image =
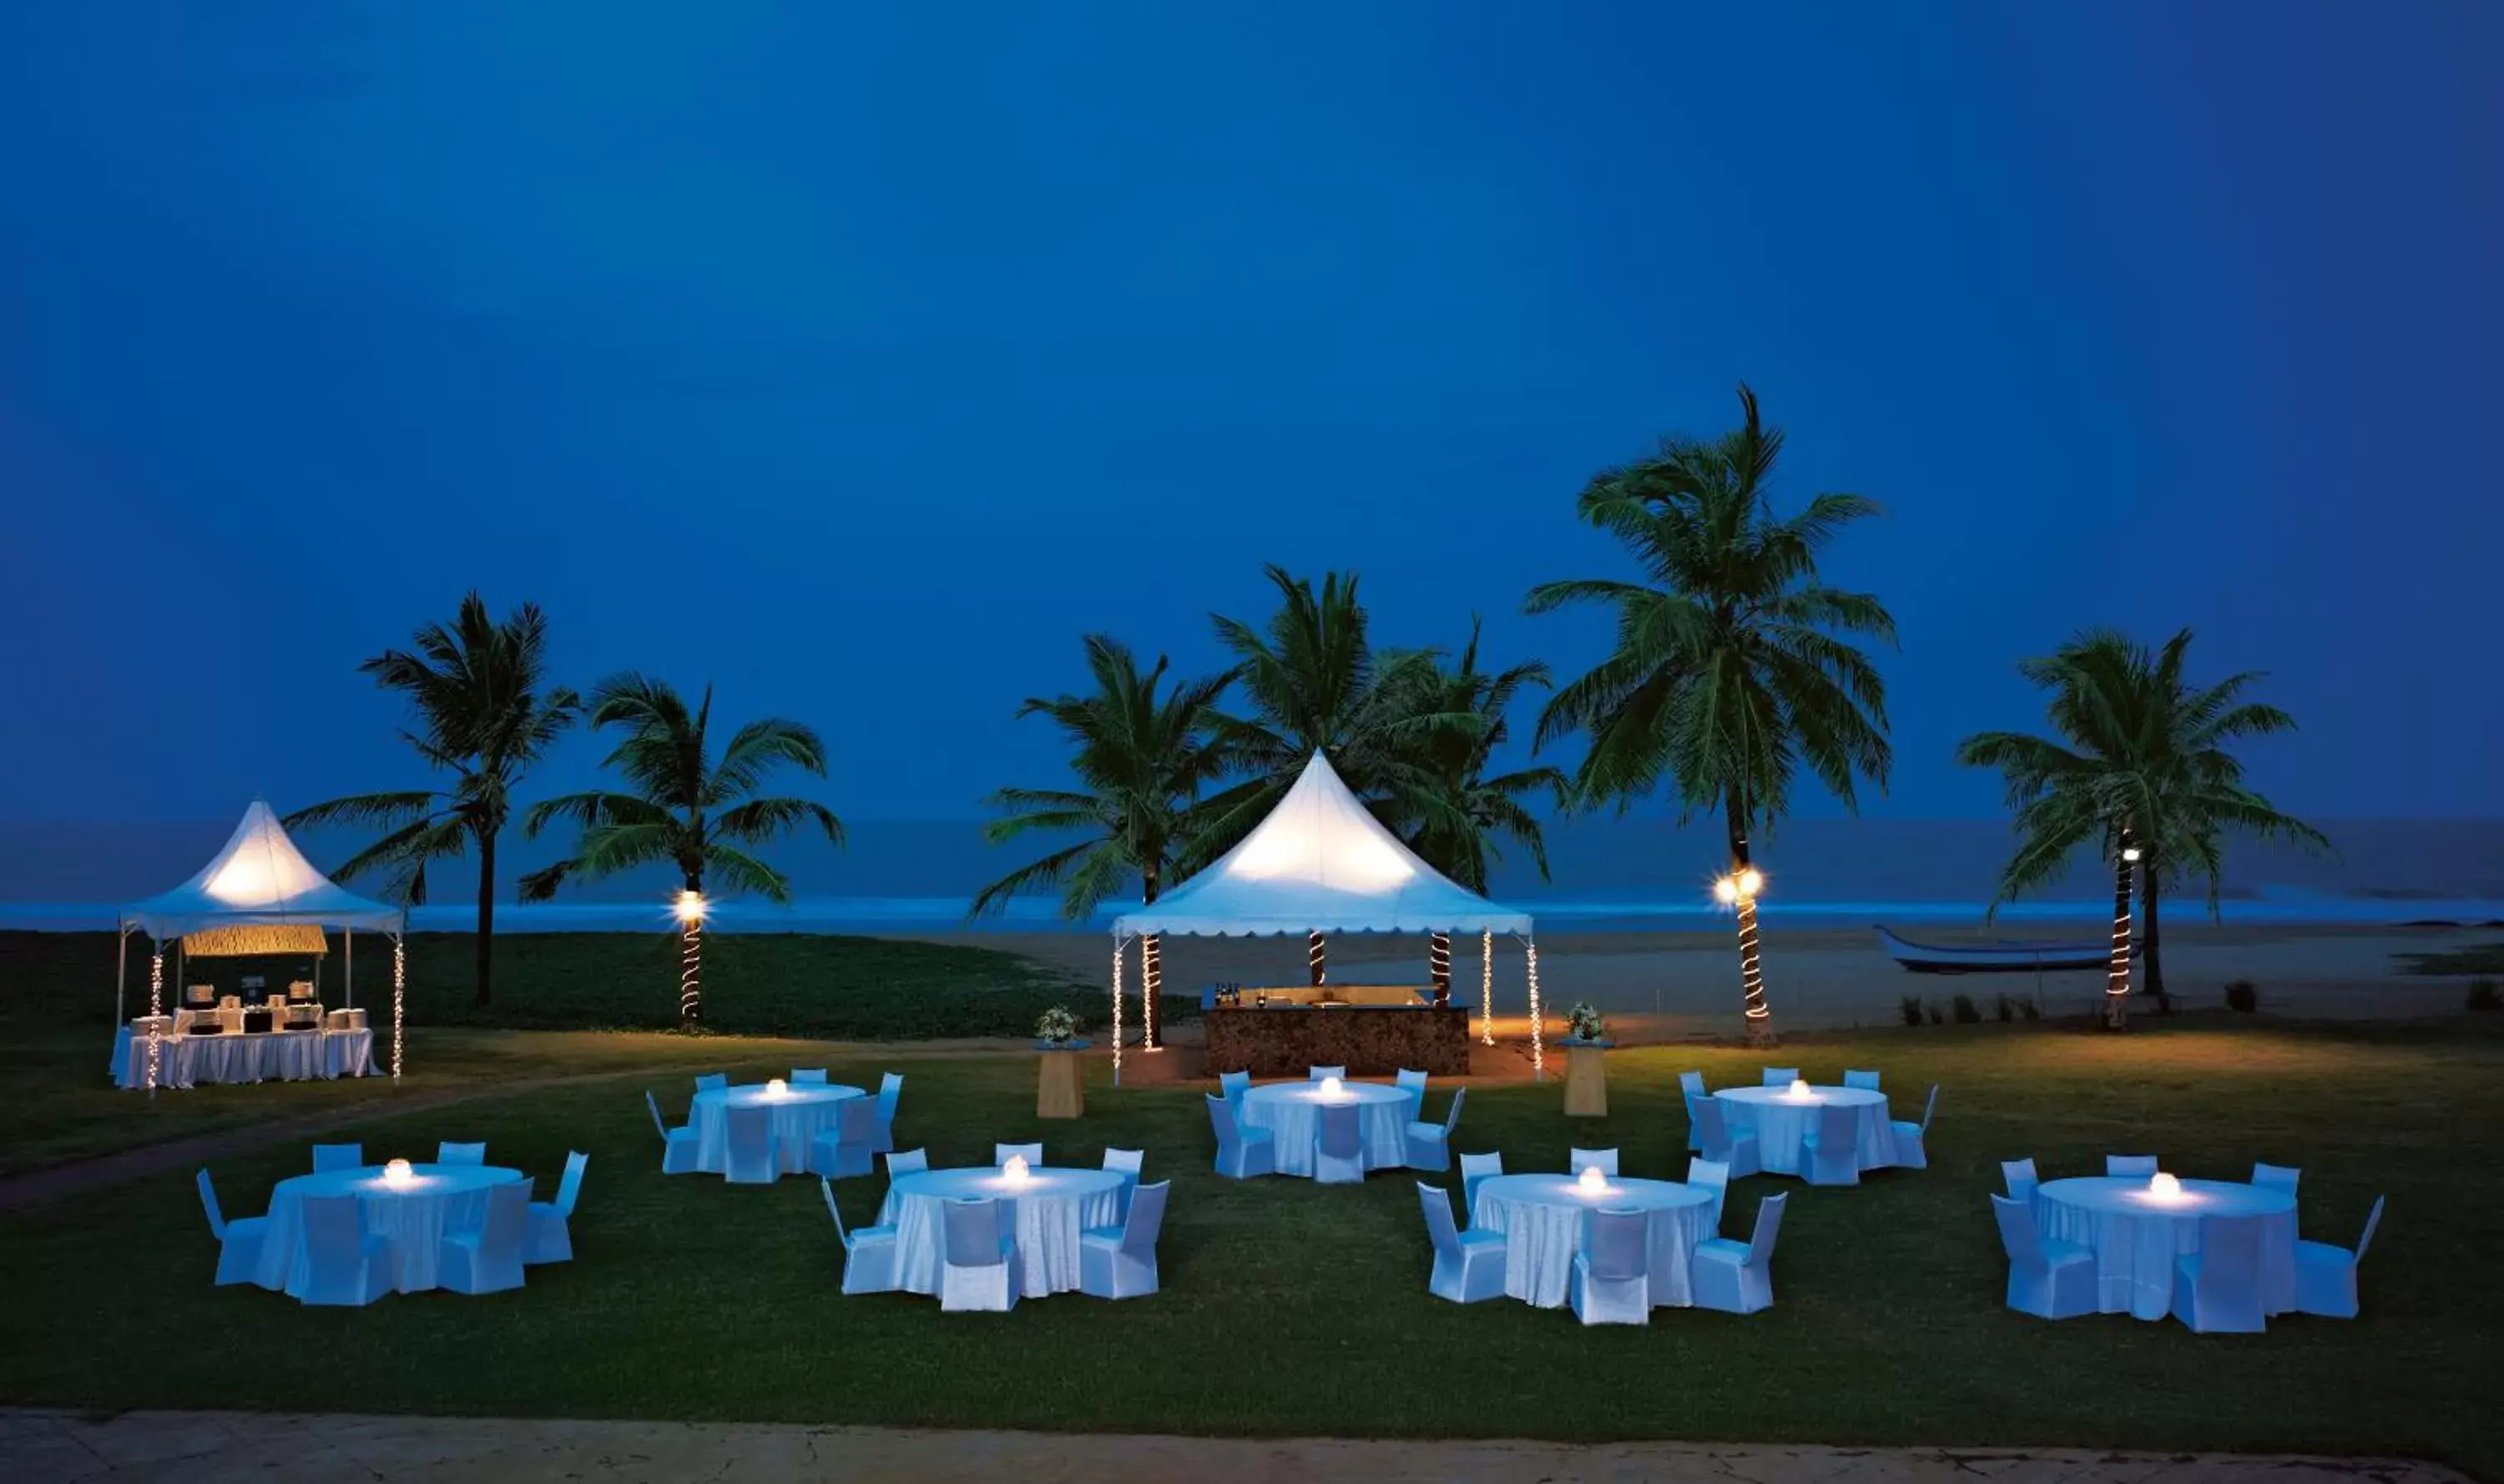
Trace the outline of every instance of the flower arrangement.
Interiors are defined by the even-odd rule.
[[[1076,1018],[1066,1007],[1057,1005],[1047,1009],[1040,1017],[1036,1026],[1036,1039],[1054,1045],[1065,1045],[1076,1038],[1080,1027]]]
[[[1581,1001],[1571,1007],[1567,1017],[1571,1037],[1579,1041],[1597,1041],[1605,1038],[1606,1025],[1604,1018],[1597,1008],[1587,1001]]]

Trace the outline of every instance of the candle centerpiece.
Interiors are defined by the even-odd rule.
[[[1580,1191],[1585,1194],[1598,1194],[1607,1189],[1606,1175],[1597,1164],[1586,1164],[1580,1172],[1577,1181]]]
[[[765,1092],[768,1097],[777,1098],[784,1096],[787,1092],[787,1086],[784,1080],[780,1078],[769,1079],[765,1087]]]
[[[2149,1178],[2147,1192],[2150,1198],[2161,1201],[2172,1201],[2180,1199],[2182,1194],[2178,1179],[2171,1173],[2160,1171]]]
[[[1024,1184],[1029,1177],[1030,1166],[1023,1155],[1013,1155],[1003,1163],[1001,1172],[1004,1179],[1013,1184]]]
[[[386,1184],[397,1187],[409,1185],[415,1178],[411,1163],[406,1158],[393,1158],[384,1165],[382,1178]]]
[[[1795,1100],[1810,1100],[1814,1095],[1811,1086],[1805,1079],[1795,1078],[1791,1082],[1788,1091],[1788,1096]]]
[[[1320,1096],[1327,1100],[1337,1101],[1344,1097],[1344,1087],[1340,1078],[1334,1076],[1324,1078],[1320,1084]]]

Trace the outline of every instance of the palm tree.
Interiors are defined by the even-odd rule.
[[[1476,619],[1457,665],[1447,669],[1439,662],[1409,672],[1411,688],[1395,707],[1404,719],[1391,723],[1393,745],[1408,761],[1391,782],[1391,805],[1399,819],[1396,830],[1418,856],[1449,879],[1482,895],[1486,893],[1493,836],[1503,835],[1527,849],[1544,880],[1548,876],[1542,825],[1521,801],[1540,790],[1561,797],[1568,783],[1558,769],[1543,766],[1488,777],[1492,754],[1509,740],[1509,708],[1522,686],[1549,683],[1545,662],[1528,662],[1494,673],[1478,670],[1479,625]],[[1430,952],[1434,985],[1439,994],[1449,993],[1450,939],[1448,932],[1432,933]],[[1466,727],[1448,723],[1453,716],[1469,716]]]
[[[379,869],[392,872],[389,890],[407,906],[427,901],[429,862],[478,852],[474,1001],[481,1008],[491,1003],[498,837],[509,816],[514,787],[579,711],[580,701],[571,689],[546,686],[545,619],[536,604],[523,604],[500,622],[492,620],[478,592],[465,596],[453,625],[430,624],[416,631],[410,650],[389,649],[359,667],[383,688],[405,695],[413,719],[400,734],[435,771],[451,776],[445,788],[347,796],[293,812],[283,821],[289,828],[360,823],[387,831],[333,873],[346,880]]]
[[[1845,527],[1879,512],[1873,501],[1850,494],[1820,494],[1794,517],[1776,517],[1766,500],[1784,434],[1761,425],[1756,397],[1742,384],[1743,427],[1712,441],[1667,438],[1654,458],[1596,476],[1577,500],[1582,518],[1617,538],[1636,557],[1645,581],[1582,580],[1543,584],[1527,597],[1531,613],[1590,602],[1616,610],[1615,652],[1552,698],[1541,716],[1535,745],[1582,731],[1590,744],[1572,780],[1573,798],[1582,808],[1613,800],[1620,809],[1665,785],[1675,793],[1684,820],[1719,809],[1726,825],[1729,868],[1723,890],[1736,907],[1749,1041],[1759,1046],[1774,1041],[1759,961],[1751,834],[1779,820],[1802,765],[1849,808],[1857,809],[1856,778],[1884,784],[1891,763],[1881,676],[1849,635],[1894,641],[1895,622],[1875,596],[1827,588],[1817,579],[1818,555]]]
[[[525,830],[535,838],[552,819],[570,817],[582,828],[574,856],[523,879],[525,900],[548,900],[569,878],[595,879],[651,864],[667,863],[681,877],[682,951],[681,1025],[691,1029],[700,1022],[701,924],[707,877],[779,903],[790,900],[787,879],[747,849],[815,822],[837,846],[843,845],[843,825],[826,806],[797,797],[758,797],[757,791],[773,769],[786,764],[822,778],[826,773],[824,747],[813,728],[776,716],[751,721],[735,732],[715,762],[709,746],[710,684],[693,711],[668,683],[627,672],[605,680],[595,689],[589,718],[594,730],[617,727],[625,734],[604,764],[619,773],[635,792],[583,792],[543,801],[529,811]]]
[[[1327,757],[1350,789],[1382,815],[1395,783],[1414,767],[1393,733],[1396,722],[1412,748],[1419,737],[1443,728],[1469,726],[1471,717],[1403,711],[1403,699],[1419,694],[1435,660],[1430,651],[1374,651],[1354,574],[1326,573],[1320,590],[1272,564],[1263,569],[1280,595],[1280,605],[1263,628],[1212,614],[1219,640],[1238,659],[1236,672],[1252,712],[1219,721],[1229,754],[1244,781],[1208,801],[1203,826],[1184,855],[1186,873],[1211,861],[1241,839],[1276,805],[1317,751]],[[1308,967],[1314,985],[1325,982],[1324,935],[1308,932]]]
[[[1063,916],[1080,919],[1135,880],[1145,903],[1154,903],[1175,872],[1178,855],[1196,831],[1201,790],[1224,777],[1232,762],[1218,736],[1217,701],[1233,678],[1232,673],[1171,684],[1159,694],[1169,664],[1164,655],[1142,675],[1130,649],[1104,635],[1085,638],[1087,664],[1096,687],[1091,694],[1026,699],[1015,714],[1048,716],[1076,747],[1070,767],[1079,788],[1060,790],[1001,788],[988,802],[1005,815],[986,825],[986,838],[996,846],[1037,830],[1083,836],[984,888],[973,901],[972,915],[997,912],[1014,896],[1033,886],[1061,884]],[[1147,1008],[1142,1044],[1153,1049],[1162,972],[1160,936],[1152,933],[1141,938],[1141,981]]]
[[[2242,699],[2262,674],[2250,671],[2194,690],[2183,675],[2191,630],[2179,631],[2154,655],[2111,629],[2080,633],[2049,657],[2020,661],[2019,673],[2051,693],[2046,715],[2059,742],[2021,733],[1990,731],[1965,740],[1959,761],[2001,772],[2021,844],[2002,873],[1992,909],[2060,875],[2076,846],[2095,840],[2115,871],[2115,924],[2104,1020],[2112,1029],[2127,1026],[2132,880],[2136,871],[2144,929],[2140,946],[2149,990],[2165,1005],[2158,908],[2166,881],[2205,877],[2211,915],[2217,915],[2224,834],[2230,829],[2326,848],[2326,838],[2242,784],[2242,764],[2225,748],[2236,740],[2293,730],[2293,718],[2278,707]]]

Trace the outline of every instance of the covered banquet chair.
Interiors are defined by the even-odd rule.
[[[1619,1152],[1617,1148],[1599,1149],[1571,1148],[1569,1152],[1568,1174],[1579,1176],[1584,1168],[1598,1168],[1606,1178],[1615,1179],[1619,1173]]]
[[[1858,1185],[1860,1178],[1858,1143],[1859,1118],[1856,1108],[1830,1103],[1821,1105],[1802,1141],[1802,1152],[1807,1161],[1806,1177],[1811,1185]]]
[[[1891,1125],[1895,1147],[1895,1163],[1900,1168],[1927,1169],[1926,1136],[1934,1113],[1938,1094],[1938,1086],[1934,1084],[1930,1088],[1923,1116],[1919,1122],[1893,1121]]]
[[[1648,1324],[1651,1308],[1649,1279],[1650,1214],[1639,1209],[1594,1209],[1583,1215],[1584,1239],[1571,1265],[1569,1303],[1582,1324]]]
[[[895,1291],[896,1228],[891,1225],[847,1229],[830,1180],[819,1177],[823,1200],[834,1223],[844,1256],[840,1292],[848,1295]]]
[[[1170,1189],[1170,1181],[1138,1187],[1129,1201],[1126,1217],[1119,1225],[1081,1232],[1081,1293],[1101,1298],[1120,1299],[1149,1295],[1159,1292],[1157,1245]]]
[[[586,1152],[570,1152],[555,1200],[548,1203],[532,1202],[528,1209],[528,1233],[524,1260],[527,1265],[572,1260],[570,1219],[576,1205],[588,1158]]]
[[[905,1175],[926,1172],[930,1168],[926,1150],[916,1150],[890,1153],[885,1156],[889,1183]]]
[[[695,1172],[701,1167],[697,1132],[690,1124],[674,1128],[666,1123],[653,1094],[647,1089],[644,1096],[656,1129],[664,1140],[664,1175]]]
[[[730,1085],[727,1074],[722,1073],[699,1074],[693,1078],[697,1092],[725,1089]]]
[[[503,1182],[488,1188],[485,1218],[477,1227],[450,1232],[440,1239],[437,1262],[440,1286],[464,1294],[485,1294],[523,1287],[524,1251],[528,1225],[528,1209],[536,1183],[531,1178]]]
[[[1319,1108],[1314,1136],[1314,1178],[1317,1183],[1363,1183],[1365,1172],[1360,1105],[1343,1103],[1328,1103]]]
[[[1006,1228],[999,1200],[987,1198],[949,1200],[943,1208],[941,1299],[942,1312],[974,1311],[1006,1312],[1015,1306],[1021,1288],[1014,1236]]]
[[[1784,1067],[1766,1066],[1761,1068],[1760,1078],[1761,1086],[1772,1087],[1787,1087],[1800,1077],[1799,1069],[1794,1067]]]
[[[2147,1179],[2159,1172],[2159,1156],[2107,1155],[2105,1161],[2105,1173],[2108,1178],[2131,1178]]]
[[[1760,1201],[1751,1240],[1746,1243],[1715,1236],[1698,1244],[1689,1267],[1695,1306],[1742,1314],[1756,1312],[1771,1305],[1770,1264],[1788,1194],[1778,1194]]]
[[[341,1144],[315,1144],[312,1148],[312,1168],[315,1173],[359,1169],[365,1164],[361,1142]]]
[[[1442,1171],[1450,1167],[1450,1141],[1462,1111],[1467,1087],[1454,1088],[1444,1120],[1440,1123],[1415,1121],[1407,1124],[1404,1135],[1405,1162],[1410,1168],[1431,1171]]]
[[[1220,1095],[1204,1095],[1218,1147],[1214,1165],[1216,1173],[1235,1180],[1276,1173],[1274,1136],[1269,1129],[1245,1129],[1238,1124],[1233,1103]]]
[[[438,1165],[457,1166],[483,1166],[486,1161],[487,1145],[483,1142],[462,1143],[439,1141],[435,1160]]]
[[[2359,1310],[2357,1268],[2372,1240],[2383,1211],[2385,1197],[2378,1196],[2371,1209],[2357,1246],[2352,1252],[2333,1245],[2306,1240],[2296,1243],[2296,1309],[2303,1314],[2348,1319],[2355,1318]]]
[[[1504,1296],[1507,1249],[1507,1237],[1500,1232],[1456,1229],[1447,1190],[1418,1181],[1416,1185],[1434,1254],[1429,1283],[1429,1294],[1460,1304]]]
[[[993,1156],[993,1167],[1003,1167],[1011,1157],[1023,1157],[1030,1168],[1040,1168],[1044,1163],[1044,1147],[1041,1141],[1026,1143],[1007,1143],[995,1142]]]
[[[870,1175],[875,1165],[876,1107],[868,1098],[847,1097],[835,1105],[836,1128],[817,1134],[812,1139],[808,1164],[813,1173],[837,1179]]]
[[[726,1136],[725,1178],[729,1183],[773,1183],[780,1175],[777,1134],[772,1122],[772,1109],[759,1105],[728,1107],[723,1114]]]
[[[2211,1215],[2199,1219],[2200,1251],[2175,1258],[2171,1312],[2196,1332],[2262,1332],[2266,1327],[2260,1281],[2264,1217],[2245,1215]]]
[[[1709,1096],[1702,1072],[1689,1070],[1680,1073],[1682,1095],[1687,1118],[1687,1149],[1691,1153],[1701,1152],[1701,1122],[1698,1112],[1698,1103]]]
[[[1708,1234],[1719,1236],[1730,1174],[1725,1164],[1697,1157],[1690,1157],[1686,1184],[1691,1187],[1708,1190],[1712,1192],[1707,1224]]]
[[[2039,1185],[2039,1178],[2034,1160],[2030,1156],[2019,1159],[2000,1161],[2007,1196],[2014,1200],[2030,1202]]]
[[[209,1170],[204,1167],[197,1172],[195,1183],[210,1229],[221,1247],[214,1282],[219,1286],[252,1281],[268,1229],[267,1216],[243,1218],[230,1222],[224,1219]]]
[[[882,1075],[881,1085],[875,1100],[875,1126],[873,1144],[874,1152],[887,1153],[894,1149],[893,1125],[900,1103],[900,1094],[905,1079],[901,1074],[887,1072]]]
[[[1239,1106],[1252,1085],[1249,1071],[1229,1071],[1220,1074],[1221,1092],[1226,1099]]]
[[[1478,1188],[1488,1179],[1504,1174],[1502,1154],[1498,1152],[1479,1154],[1463,1153],[1459,1157],[1460,1172],[1463,1180],[1463,1204],[1475,1225],[1476,1198]]]
[[[1137,1190],[1144,1163],[1144,1151],[1109,1147],[1103,1152],[1102,1168],[1120,1173],[1123,1178],[1117,1209],[1125,1219]]]
[[[1881,1073],[1875,1070],[1846,1070],[1843,1077],[1843,1085],[1846,1088],[1867,1090],[1881,1090]]]
[[[360,1198],[352,1192],[305,1195],[299,1200],[300,1239],[307,1276],[299,1298],[303,1304],[321,1306],[363,1306],[393,1291],[395,1280],[394,1249],[388,1236],[363,1231]]]
[[[789,1084],[794,1087],[825,1085],[829,1083],[828,1069],[821,1067],[816,1068],[792,1068],[789,1077]]]
[[[1423,1098],[1428,1088],[1429,1075],[1424,1071],[1402,1069],[1395,1073],[1395,1087],[1410,1095],[1410,1122],[1423,1122]]]
[[[1699,1100],[1695,1111],[1699,1118],[1701,1151],[1704,1157],[1726,1166],[1731,1177],[1735,1178],[1761,1173],[1758,1139],[1753,1129],[1734,1131],[1729,1127],[1727,1113],[1721,1099],[1709,1097]]]
[[[2249,1183],[2256,1187],[2285,1191],[2290,1194],[2297,1192],[2302,1173],[2301,1168],[2281,1166],[2256,1161],[2253,1166]]]
[[[2097,1313],[2099,1281],[2093,1255],[2084,1247],[2041,1238],[2031,1201],[1994,1195],[1991,1199],[2009,1268],[2004,1298],[2009,1308],[2050,1321]]]
[[[1346,1069],[1343,1065],[1336,1066],[1314,1065],[1308,1068],[1308,1082],[1319,1083],[1335,1078],[1344,1083],[1346,1079]]]

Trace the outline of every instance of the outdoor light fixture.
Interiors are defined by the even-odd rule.
[[[1587,1164],[1581,1170],[1577,1181],[1580,1191],[1586,1194],[1596,1194],[1606,1190],[1606,1176],[1598,1164]]]
[[[2120,854],[2120,859],[2126,863],[2136,863],[2141,859],[2141,851],[2137,846],[2124,846]]]
[[[1713,890],[1716,900],[1723,905],[1735,904],[1740,894],[1737,882],[1728,877],[1723,877],[1715,881]]]
[[[1335,1101],[1340,1099],[1345,1095],[1341,1080],[1335,1076],[1324,1078],[1320,1085],[1320,1095],[1323,1099]]]
[[[1753,897],[1760,892],[1763,882],[1763,879],[1760,873],[1752,867],[1742,871],[1737,878],[1737,890],[1739,895]]]
[[[413,1168],[406,1158],[393,1158],[384,1165],[383,1178],[385,1184],[396,1187],[402,1187],[414,1182]]]
[[[678,894],[673,907],[674,915],[682,922],[691,924],[701,921],[707,914],[707,904],[701,892],[687,888]]]
[[[1003,1163],[1002,1172],[1004,1179],[1013,1184],[1023,1184],[1028,1179],[1030,1166],[1023,1155],[1013,1155]]]

